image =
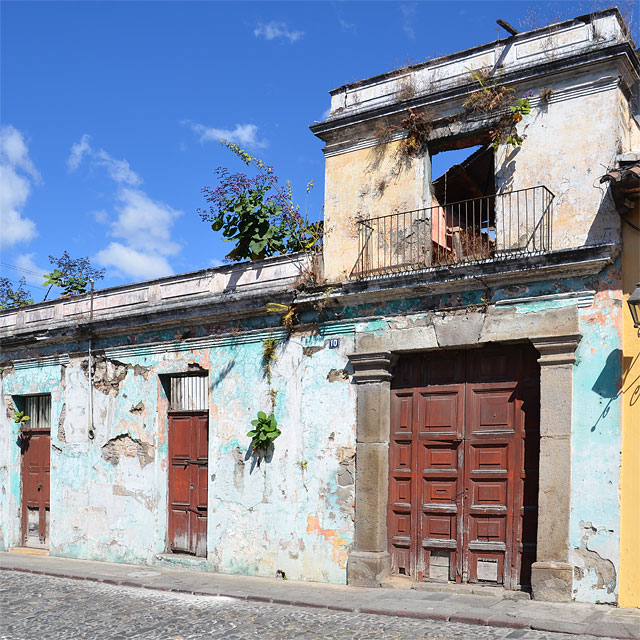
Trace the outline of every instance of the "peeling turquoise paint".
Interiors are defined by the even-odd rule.
[[[576,354],[577,361],[574,371],[574,389],[572,447],[572,474],[570,531],[571,561],[577,568],[574,578],[574,594],[578,600],[590,602],[615,602],[617,598],[617,577],[619,569],[619,488],[622,407],[619,391],[622,369],[621,335],[622,311],[621,299],[604,294],[598,294],[592,308],[580,310],[580,328],[583,336]],[[613,568],[613,581],[603,580]]]
[[[257,317],[230,324],[188,328],[191,338],[216,338],[216,345],[190,349],[176,328],[98,340],[92,346],[127,369],[116,391],[93,391],[95,440],[88,439],[88,379],[81,366],[87,355],[75,355],[63,365],[27,366],[3,375],[2,397],[47,392],[52,394],[51,551],[53,555],[123,562],[154,564],[165,562],[158,556],[167,550],[168,494],[167,488],[168,444],[167,400],[158,375],[183,372],[194,362],[209,372],[210,400],[207,567],[226,573],[273,576],[280,569],[290,578],[344,583],[346,576],[345,566],[354,531],[354,486],[343,480],[354,476],[356,419],[354,386],[347,380],[328,380],[329,371],[346,369],[357,332],[385,332],[401,321],[417,323],[432,318],[434,309],[469,306],[482,310],[487,292],[476,290],[337,309],[321,314],[309,311],[303,319],[319,323],[317,334],[286,336],[276,316]],[[578,304],[578,298],[534,299],[560,292],[596,291],[592,306],[579,309],[582,340],[577,353],[574,380],[574,430],[572,442],[571,535],[572,561],[578,568],[574,584],[578,600],[613,602],[616,593],[598,585],[596,570],[587,566],[592,552],[618,566],[618,487],[620,410],[616,382],[620,378],[619,337],[620,300],[603,288],[617,283],[616,264],[604,275],[604,284],[595,277],[533,283],[492,290],[490,298],[523,315]],[[0,441],[0,550],[19,544],[20,454],[15,442],[18,428],[7,420],[3,408]],[[247,433],[258,410],[271,409],[262,363],[263,340],[270,335],[280,338],[271,386],[278,391],[276,416],[283,434],[277,439],[273,458],[257,467],[250,454]],[[104,459],[103,447],[122,433],[149,445],[154,457],[144,467],[136,456],[121,455],[117,464]],[[45,346],[37,352],[49,356],[65,352],[59,347]],[[339,337],[339,348],[328,349],[328,338]],[[59,439],[58,423],[64,404],[66,413]],[[89,344],[77,344],[73,351],[80,354]],[[140,401],[144,409],[131,412]]]

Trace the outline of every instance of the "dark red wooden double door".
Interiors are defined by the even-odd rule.
[[[418,580],[495,583],[512,589],[529,583],[536,541],[539,439],[539,368],[534,349],[524,345],[510,348],[482,348],[466,351],[441,351],[436,354],[406,357],[400,360],[392,384],[388,526],[389,546],[394,572],[411,576]]]
[[[171,550],[206,557],[207,551],[207,504],[208,484],[207,480],[208,460],[208,414],[171,414],[169,420],[169,537]]]

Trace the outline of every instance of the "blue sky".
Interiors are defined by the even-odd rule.
[[[602,2],[487,2],[190,2],[12,2],[1,3],[0,192],[0,275],[16,280],[25,275],[37,302],[45,293],[39,273],[50,270],[48,255],[90,256],[94,264],[108,269],[101,288],[219,265],[230,248],[195,212],[202,205],[201,186],[216,184],[211,171],[219,165],[242,171],[239,160],[216,142],[219,137],[231,138],[275,167],[281,180],[290,179],[301,201],[308,181],[316,181],[308,207],[315,218],[321,215],[324,188],[322,144],[307,128],[315,121],[322,120],[329,105],[329,90],[352,81],[490,41],[506,35],[494,22],[499,17],[524,30],[553,19],[573,17],[607,5]]]

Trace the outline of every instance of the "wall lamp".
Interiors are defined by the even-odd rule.
[[[634,327],[638,329],[638,333],[640,337],[640,283],[638,283],[634,291],[629,297],[627,301],[632,318],[634,323]]]

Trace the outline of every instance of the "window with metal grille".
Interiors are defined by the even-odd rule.
[[[28,429],[50,429],[51,401],[51,396],[48,394],[35,395],[23,396],[14,398],[16,406],[30,418],[24,426]]]
[[[208,411],[208,375],[204,375],[174,375],[170,376],[169,394],[170,408],[171,411]]]

